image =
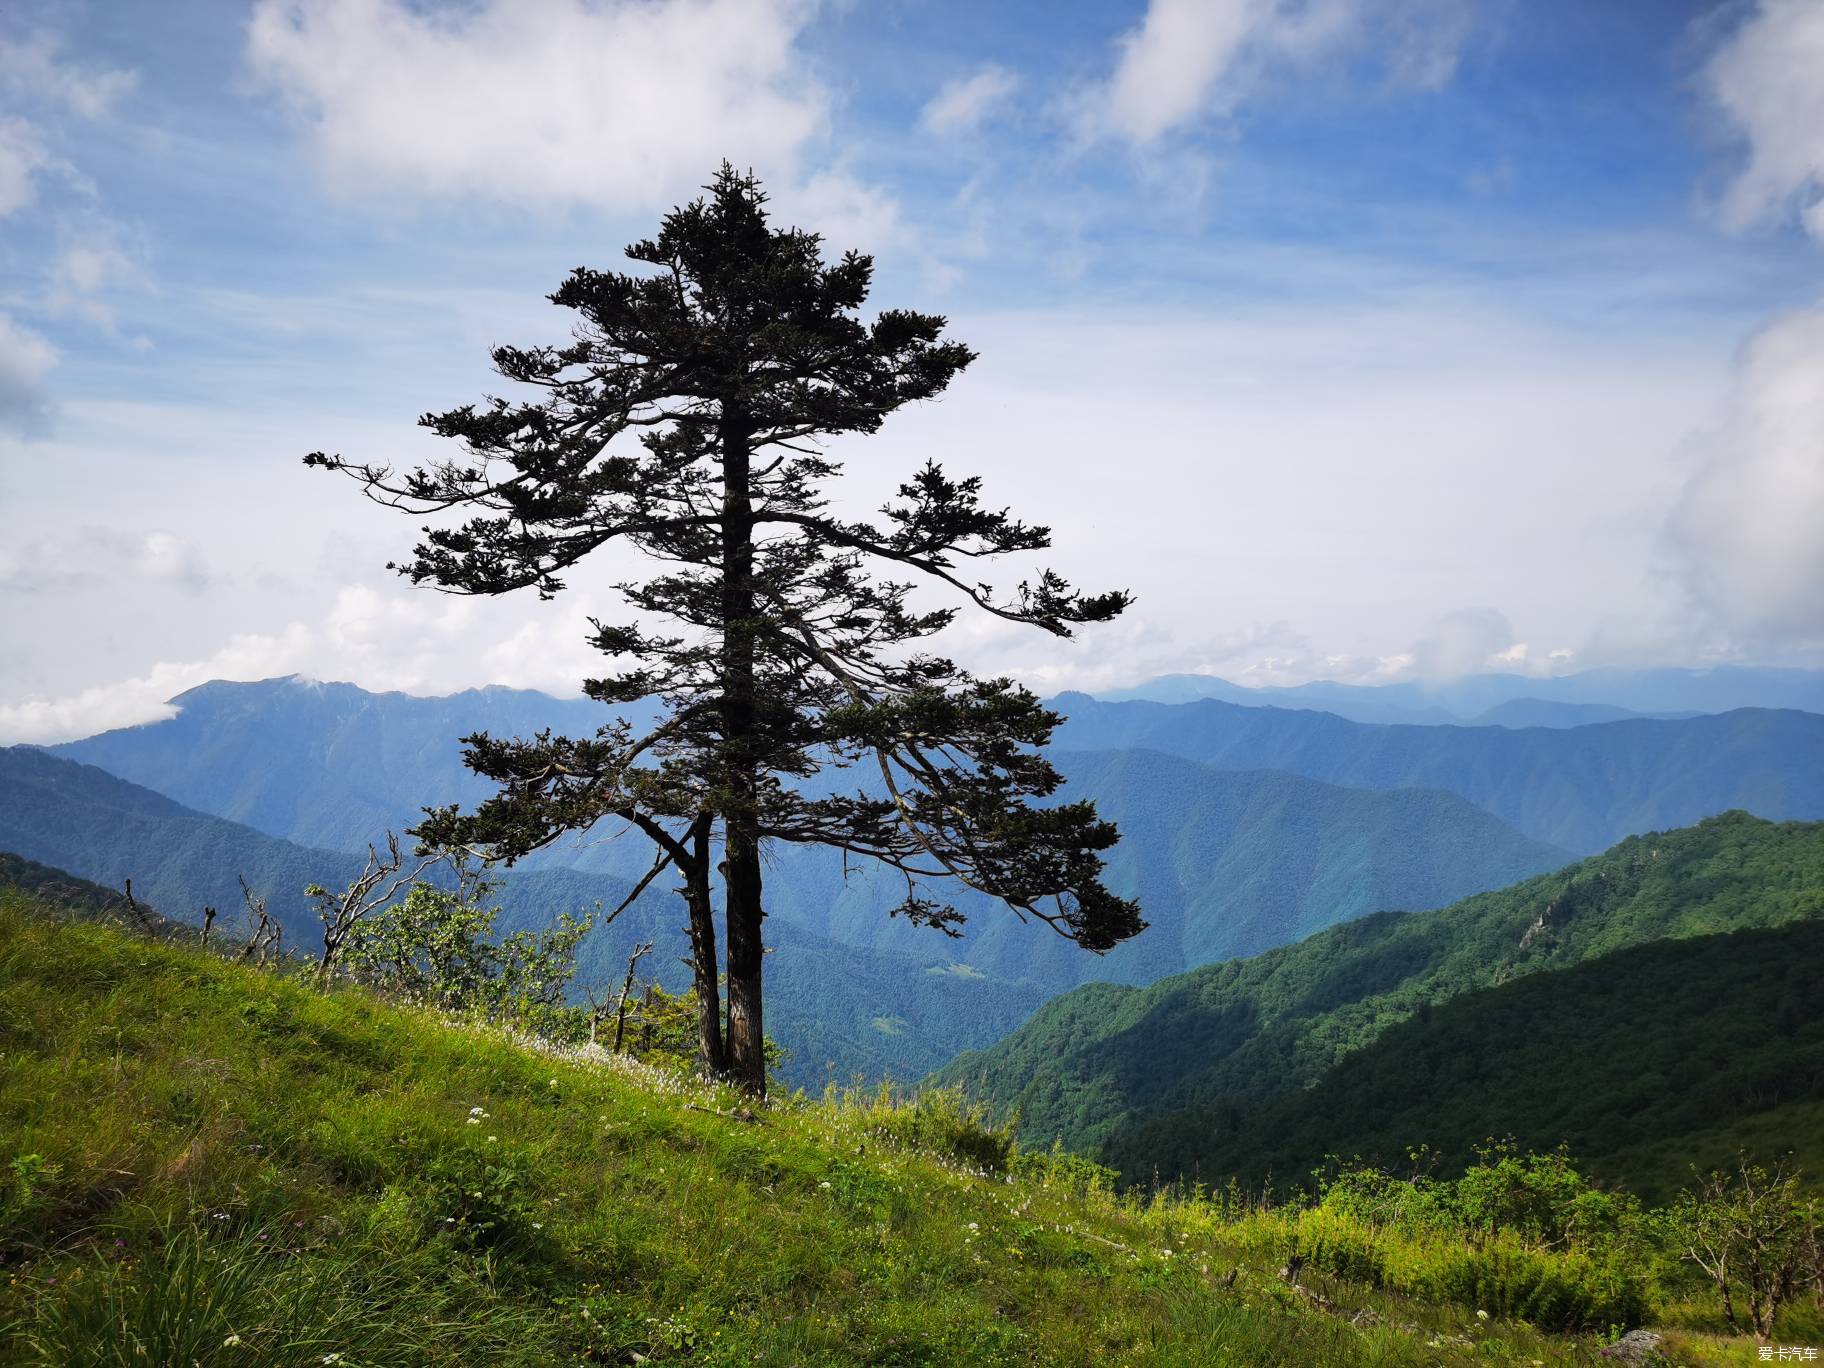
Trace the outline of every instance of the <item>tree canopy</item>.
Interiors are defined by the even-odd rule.
[[[550,299],[579,316],[568,344],[493,350],[497,372],[536,394],[518,403],[497,397],[420,419],[462,453],[406,472],[314,452],[306,463],[352,475],[372,498],[418,516],[447,515],[396,568],[414,581],[456,594],[561,593],[570,568],[613,541],[629,544],[655,563],[651,574],[616,586],[629,611],[616,621],[592,618],[592,643],[610,663],[583,691],[606,705],[659,704],[655,726],[612,720],[589,737],[464,738],[469,765],[501,788],[473,812],[433,811],[415,833],[428,844],[468,846],[509,862],[576,830],[619,818],[656,845],[649,881],[675,868],[689,910],[704,1065],[764,1088],[761,994],[762,842],[816,843],[889,864],[905,879],[898,914],[952,932],[961,916],[939,887],[958,880],[1092,950],[1104,950],[1143,929],[1138,907],[1103,887],[1101,855],[1118,837],[1087,802],[1047,803],[1061,781],[1041,751],[1058,719],[1028,690],[1005,678],[981,679],[923,645],[967,606],[1057,635],[1116,616],[1130,601],[1124,591],[1085,594],[1048,569],[1001,593],[977,577],[979,562],[1049,547],[1050,531],[983,502],[979,482],[926,461],[871,520],[839,515],[830,494],[842,469],[829,440],[876,431],[896,409],[938,396],[975,357],[935,315],[888,309],[864,322],[873,261],[852,251],[828,263],[817,234],[771,226],[759,181],[724,165],[702,197],[666,215],[657,237],[628,247],[634,273],[576,269]],[[720,1020],[713,876],[721,873],[728,1015]],[[933,607],[913,602],[921,582],[950,590],[962,604]],[[851,789],[812,777],[851,766],[865,777]]]

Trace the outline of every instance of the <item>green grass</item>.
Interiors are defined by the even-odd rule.
[[[1020,1154],[951,1096],[905,1105],[877,1095],[777,1103],[742,1121],[739,1099],[642,1066],[545,1053],[500,1031],[459,1027],[349,991],[328,992],[97,925],[54,921],[18,893],[0,894],[0,1362],[59,1364],[376,1365],[673,1362],[700,1364],[1095,1364],[1378,1365],[1596,1363],[1597,1338],[1545,1334],[1497,1314],[1480,1320],[1471,1294],[1399,1272],[1414,1255],[1389,1246],[1372,1276],[1336,1258],[1293,1288],[1276,1275],[1295,1216],[1237,1218],[1208,1203],[1117,1199],[1088,1165]]]

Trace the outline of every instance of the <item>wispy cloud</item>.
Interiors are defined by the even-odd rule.
[[[125,579],[170,584],[192,594],[206,590],[212,577],[199,552],[177,535],[162,531],[142,532],[116,528],[90,526],[60,537],[16,540],[0,549],[0,591],[37,593],[89,587],[121,587]]]
[[[57,359],[56,352],[45,339],[0,312],[0,427],[23,436],[39,436],[47,429],[51,408],[47,378]]]
[[[1375,54],[1390,81],[1418,90],[1438,90],[1453,77],[1461,46],[1469,34],[1471,10],[1465,0],[1151,0],[1140,24],[1120,37],[1113,75],[1089,93],[1083,110],[1088,131],[1144,145],[1203,117],[1230,113],[1274,71],[1367,52]]]
[[[921,111],[920,122],[924,129],[940,136],[954,136],[976,130],[1005,106],[1019,87],[1020,81],[1016,74],[998,65],[988,64],[965,76],[958,77],[946,83]]]

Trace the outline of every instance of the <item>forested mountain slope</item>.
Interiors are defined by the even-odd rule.
[[[1824,1168],[1824,916],[1782,926],[1660,941],[1621,949],[1559,972],[1533,973],[1417,1011],[1335,1065],[1311,1087],[1253,1108],[1221,1105],[1170,1112],[1112,1138],[1103,1157],[1130,1173],[1235,1176],[1252,1188],[1272,1178],[1297,1183],[1331,1155],[1402,1168],[1413,1145],[1428,1144],[1446,1171],[1458,1171],[1490,1137],[1511,1137],[1523,1148],[1545,1151],[1563,1143],[1596,1175],[1664,1201],[1689,1181],[1689,1166],[1727,1166],[1741,1145],[1765,1163],[1787,1154],[1809,1174]]]
[[[1776,824],[1733,812],[1683,830],[1639,836],[1566,869],[1427,913],[1372,915],[1250,959],[1209,966],[1139,989],[1096,984],[1055,999],[1004,1042],[954,1061],[938,1074],[1022,1115],[1025,1136],[1092,1151],[1172,1111],[1253,1105],[1312,1086],[1342,1060],[1418,1010],[1537,971],[1568,968],[1608,953],[1658,940],[1788,924],[1824,914],[1824,824]]]

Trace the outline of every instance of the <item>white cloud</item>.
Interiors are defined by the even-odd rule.
[[[793,48],[811,13],[807,0],[606,0],[488,0],[440,10],[394,0],[259,0],[249,26],[248,57],[254,75],[296,112],[329,185],[349,194],[459,196],[636,210],[667,204],[703,182],[723,157],[773,176],[792,174],[804,144],[825,126],[825,99]]]
[[[1393,83],[1418,90],[1440,89],[1454,75],[1458,54],[1470,28],[1468,0],[1192,0],[1151,0],[1139,26],[1120,37],[1116,69],[1106,84],[1091,92],[1086,111],[1089,130],[1146,145],[1171,130],[1208,115],[1230,113],[1270,71],[1366,50],[1374,52]]]
[[[840,170],[815,173],[799,186],[784,186],[774,195],[769,207],[775,226],[790,224],[819,232],[825,239],[827,257],[852,249],[866,253],[880,253],[894,247],[907,245],[910,239],[896,198],[881,188],[862,181]]]
[[[921,125],[928,131],[941,136],[952,136],[973,131],[1004,105],[1018,88],[1019,80],[1015,74],[998,65],[988,64],[967,76],[948,81],[926,105],[921,114]]]
[[[0,218],[13,213],[30,203],[34,194],[33,175],[48,164],[48,160],[34,130],[26,121],[16,118],[0,118]]]
[[[1747,160],[1725,195],[1722,207],[1726,221],[1739,227],[1797,212],[1814,235],[1824,240],[1824,76],[1824,7],[1815,0],[1763,0],[1710,61],[1704,73],[1709,92],[1746,146]]]
[[[1527,645],[1516,640],[1515,630],[1505,614],[1491,606],[1457,610],[1441,617],[1428,634],[1412,646],[1404,658],[1411,673],[1426,679],[1449,680],[1495,668],[1512,670],[1526,661]]]
[[[317,622],[293,622],[275,631],[237,634],[214,653],[194,660],[160,662],[137,676],[55,697],[0,703],[0,744],[52,744],[113,728],[157,721],[174,715],[166,700],[211,679],[249,680],[295,674],[326,680],[353,680],[370,689],[434,693],[498,684],[575,695],[580,682],[602,659],[583,643],[587,629],[580,606],[527,619],[523,602],[512,617],[497,605],[418,590],[381,591],[365,586],[346,586]]]
[[[1701,463],[1686,485],[1666,527],[1665,544],[1674,571],[1699,615],[1698,625],[1713,644],[1770,651],[1824,646],[1824,304],[1777,319],[1754,339],[1744,353],[1722,423],[1698,442]]]
[[[42,432],[48,423],[50,400],[44,381],[57,360],[55,349],[42,338],[0,313],[0,426],[28,436]]]
[[[191,594],[203,592],[213,577],[195,548],[178,536],[166,531],[135,532],[117,528],[90,526],[66,537],[15,541],[0,547],[0,591],[41,593],[92,587],[123,587],[123,581],[171,585]]]

